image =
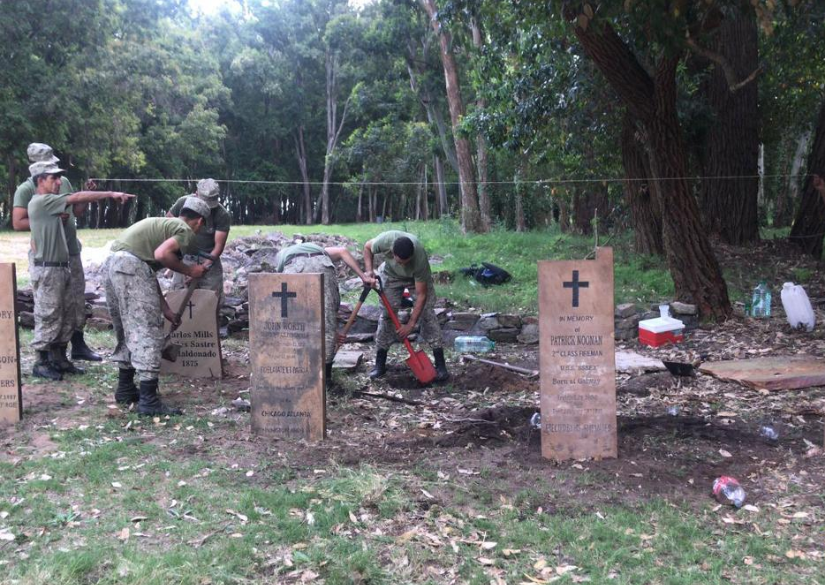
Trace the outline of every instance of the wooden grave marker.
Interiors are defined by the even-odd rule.
[[[181,347],[177,360],[173,362],[161,359],[161,374],[178,374],[193,378],[222,378],[221,351],[216,316],[217,295],[211,290],[197,289],[193,293],[181,317],[181,324],[171,337],[171,342]],[[166,299],[173,312],[177,311],[181,302],[186,294],[186,290],[174,290],[166,293]],[[167,320],[164,328],[167,335],[172,325]]]
[[[0,263],[0,426],[17,423],[22,417],[22,386],[21,382],[19,340],[17,320],[16,299],[16,266],[12,263]]]
[[[598,248],[595,260],[539,262],[539,281],[542,456],[556,460],[591,458],[599,459],[617,456],[617,421],[615,373],[613,252],[611,248]]]
[[[326,437],[325,360],[323,274],[252,274],[249,279],[250,358],[252,373],[251,408],[253,433],[316,441]]]

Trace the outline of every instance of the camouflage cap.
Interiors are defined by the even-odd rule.
[[[210,208],[214,208],[218,205],[219,187],[218,183],[213,179],[209,178],[207,179],[201,179],[197,184],[197,196],[207,203]]]
[[[65,170],[58,167],[53,161],[39,161],[34,163],[29,166],[30,177],[34,177],[41,174],[56,174],[65,172]]]
[[[52,147],[46,144],[40,143],[31,143],[27,149],[27,155],[30,162],[48,162],[55,163],[59,162],[59,158],[54,156]]]
[[[209,206],[206,202],[195,196],[188,196],[185,201],[182,209],[190,209],[205,219],[209,217],[211,213]]]

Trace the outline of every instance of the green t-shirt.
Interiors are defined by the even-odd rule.
[[[69,194],[44,194],[33,196],[28,205],[27,210],[31,228],[31,238],[33,246],[35,260],[45,262],[68,262],[69,256],[64,227],[60,214],[65,213],[68,205],[67,200]]]
[[[64,231],[66,238],[66,242],[70,255],[79,255],[81,252],[81,245],[77,237],[77,231],[75,217],[73,211],[73,206],[69,206],[68,211],[70,217],[64,225]],[[18,186],[15,192],[13,202],[13,207],[28,208],[28,205],[34,195],[36,189],[30,177]],[[74,192],[72,185],[67,177],[61,177],[61,186],[59,192],[61,194],[70,194]]]
[[[197,249],[202,252],[211,253],[215,246],[215,232],[217,231],[229,233],[231,222],[231,218],[228,212],[222,205],[218,204],[215,208],[212,208],[210,217],[206,218],[203,225],[196,235]],[[178,199],[169,211],[173,216],[178,217],[188,196],[185,196]]]
[[[154,255],[155,251],[162,243],[170,238],[175,238],[182,254],[195,254],[197,250],[195,243],[195,234],[192,230],[183,220],[175,218],[146,218],[133,225],[123,232],[121,236],[113,242],[111,248],[112,252],[121,251],[127,251],[149,264],[155,270],[161,269],[162,265],[156,261]]]
[[[276,271],[280,273],[291,259],[298,255],[318,254],[319,253],[326,254],[324,249],[320,246],[313,243],[306,242],[304,243],[296,244],[283,249],[276,255]]]
[[[376,269],[383,259],[385,263],[384,271],[387,276],[399,279],[412,279],[416,282],[428,282],[431,278],[431,271],[427,254],[422,244],[414,235],[401,231],[388,231],[378,235],[372,242],[372,250],[375,257],[373,263]],[[400,237],[407,237],[414,243],[414,251],[410,262],[403,266],[395,261],[392,251],[394,241]]]

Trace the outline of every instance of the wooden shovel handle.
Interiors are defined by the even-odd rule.
[[[181,303],[175,313],[176,318],[171,327],[170,334],[176,330],[178,326],[176,323],[180,323],[181,318],[187,304],[191,299],[192,296],[198,285],[199,279],[192,279],[188,286],[184,297]]]
[[[369,294],[371,287],[365,285],[358,301],[346,323],[342,331],[342,335],[346,336],[351,328],[356,318],[359,311]]]

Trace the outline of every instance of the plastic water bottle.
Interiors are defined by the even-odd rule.
[[[460,336],[455,339],[455,350],[460,353],[486,353],[492,351],[496,343],[485,336]]]
[[[816,320],[814,311],[807,295],[804,289],[801,285],[795,285],[791,282],[785,282],[781,292],[781,299],[789,325],[795,329],[804,329],[809,332],[814,329]]]
[[[752,316],[755,318],[766,318],[771,316],[771,293],[765,282],[761,282],[753,291],[752,306]]]
[[[535,412],[532,416],[529,422],[530,426],[533,428],[540,429],[541,427],[541,413],[539,412]]]
[[[737,508],[741,508],[745,501],[746,497],[745,491],[734,477],[727,476],[721,476],[714,480],[713,487],[713,495],[720,503],[732,505]]]

